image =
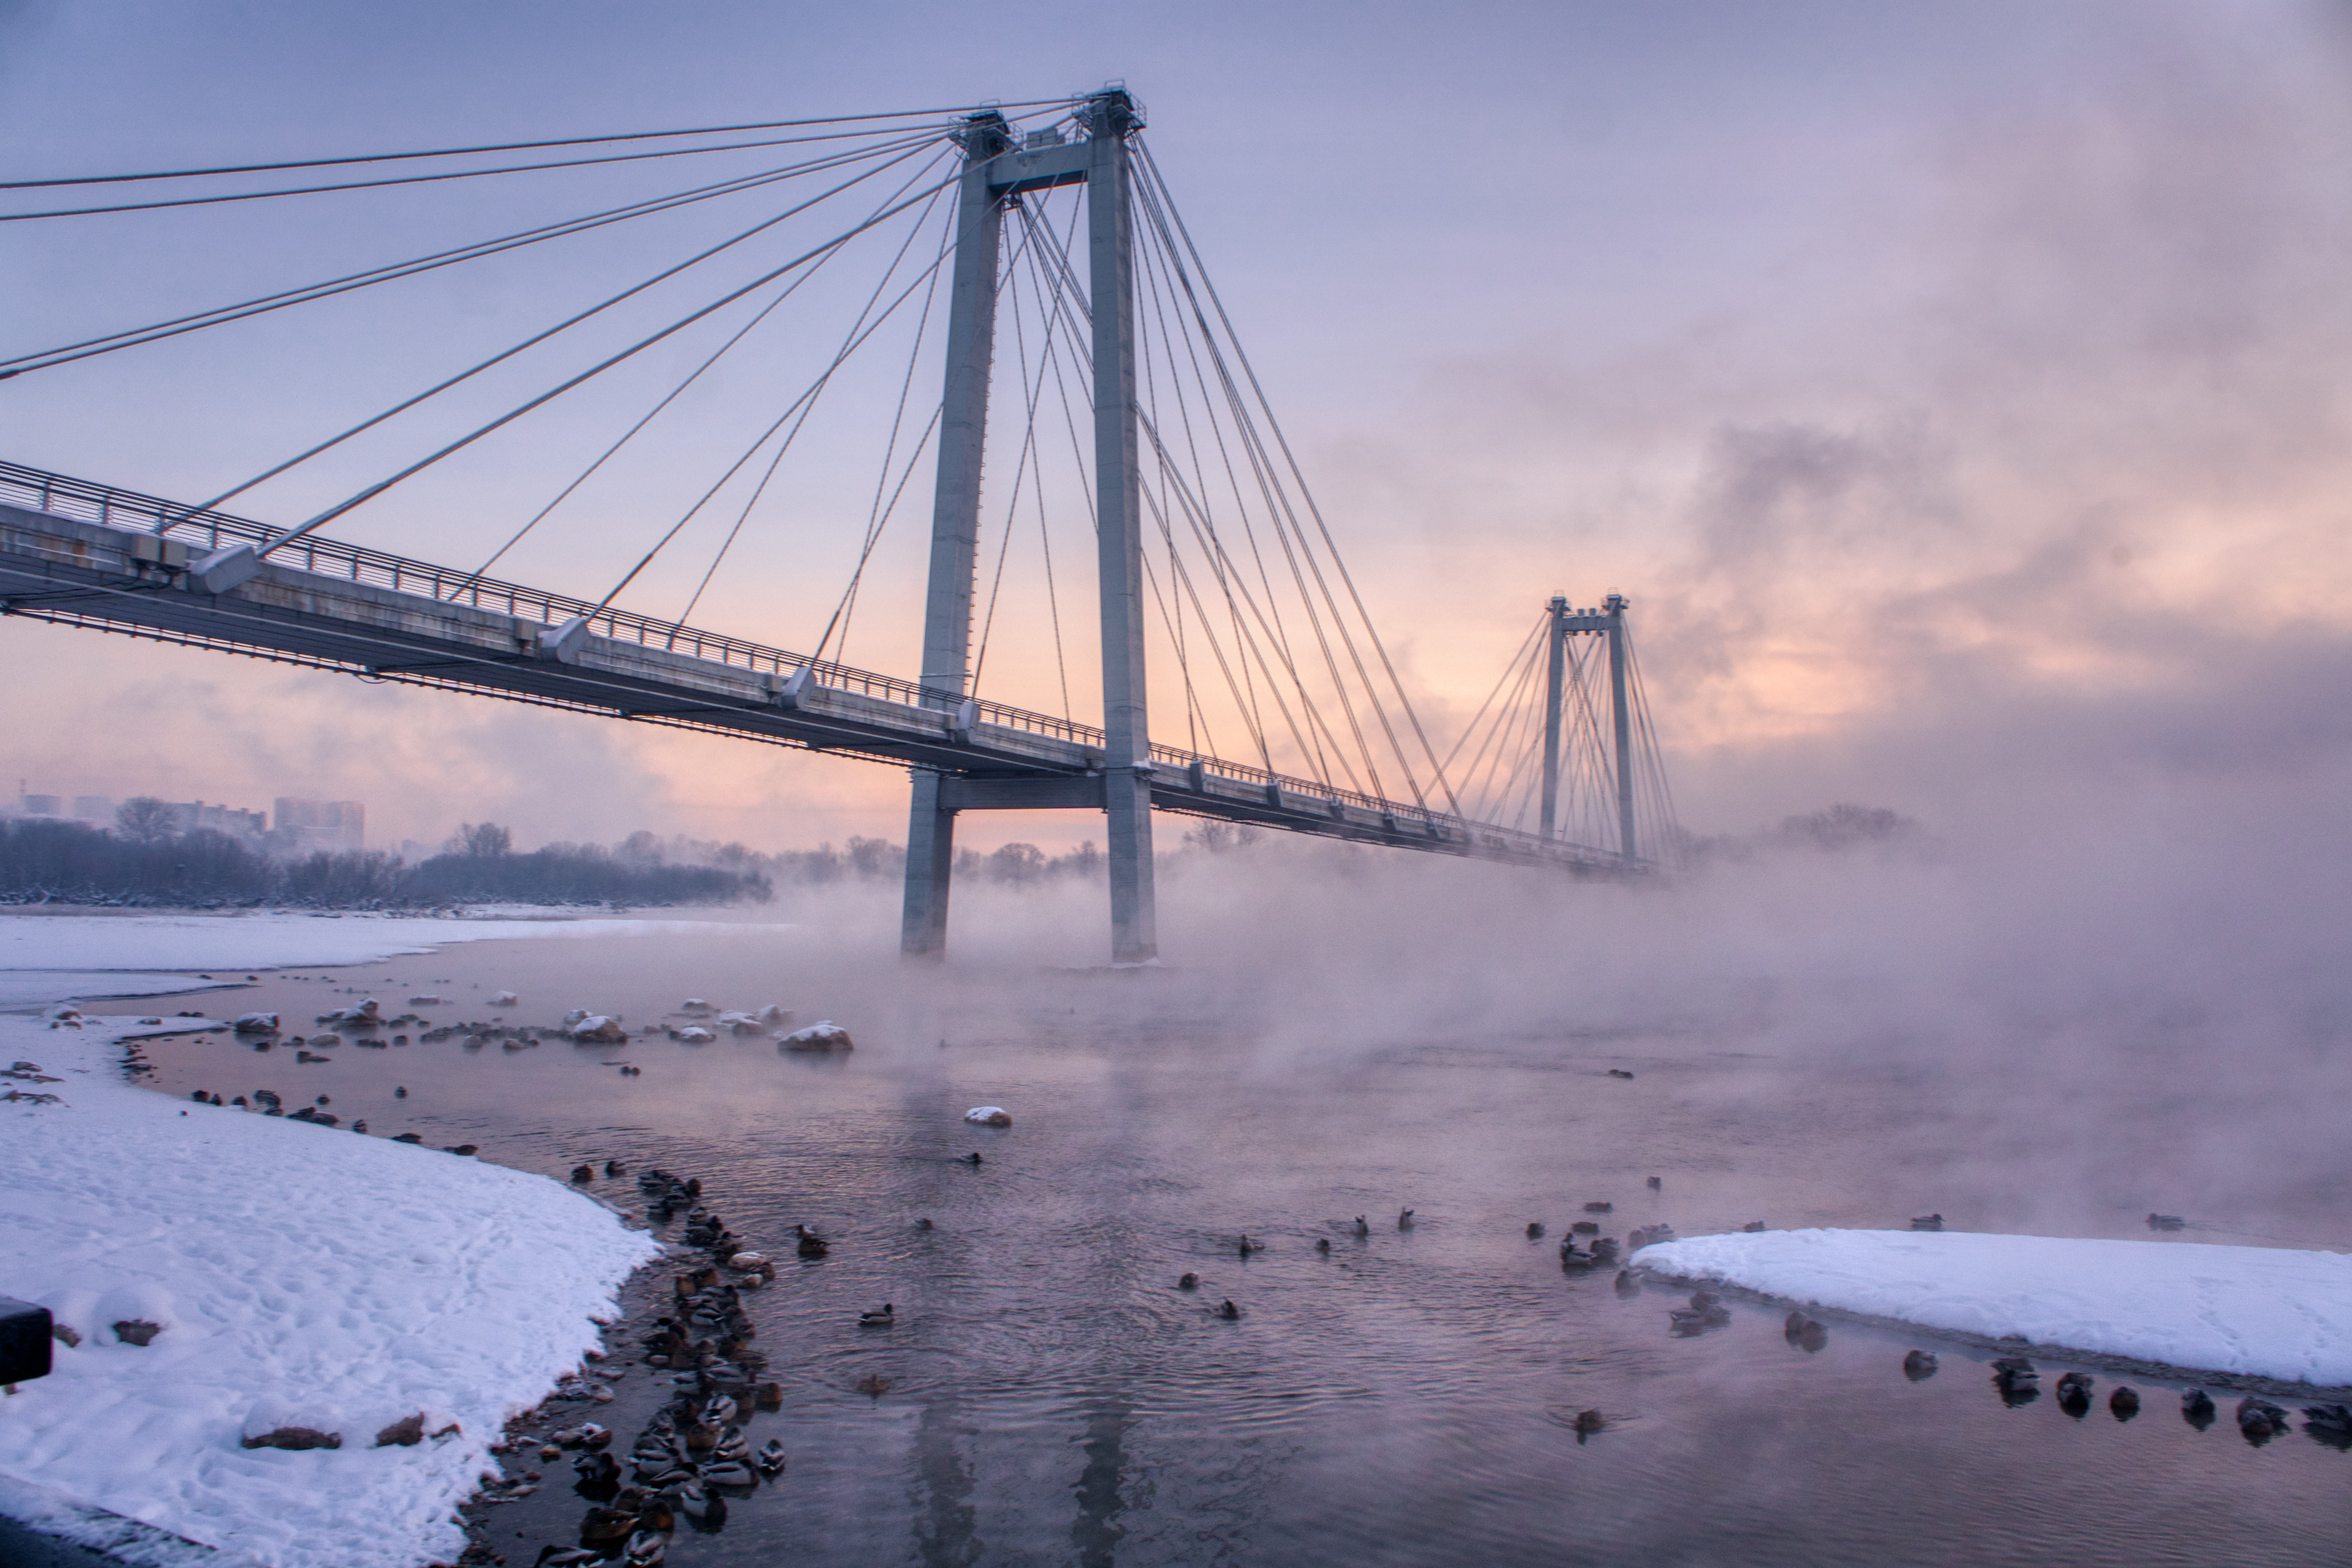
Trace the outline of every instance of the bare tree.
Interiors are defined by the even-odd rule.
[[[477,858],[492,858],[506,856],[511,852],[511,835],[506,827],[492,823],[474,824],[464,824],[445,846],[445,853]]]
[[[153,845],[168,841],[178,836],[178,812],[168,803],[155,797],[140,796],[128,799],[118,807],[115,816],[116,830],[131,842],[142,845]]]

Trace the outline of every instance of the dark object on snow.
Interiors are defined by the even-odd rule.
[[[1183,1290],[1192,1290],[1197,1289],[1200,1282],[1196,1273],[1187,1272],[1181,1276],[1177,1285],[1178,1289]]]
[[[574,1184],[587,1184],[595,1181],[595,1173],[593,1167],[587,1164],[580,1164],[572,1170],[570,1179]]]
[[[280,1427],[258,1436],[246,1436],[241,1440],[242,1447],[248,1449],[269,1447],[298,1451],[320,1448],[340,1449],[342,1441],[340,1434],[328,1433],[307,1427]]]
[[[1607,1076],[1616,1079],[1631,1080],[1635,1077],[1634,1073],[1629,1070],[1612,1068],[1607,1070]]]
[[[1760,1220],[1748,1222],[1742,1228],[1744,1233],[1762,1233],[1768,1229],[1766,1223]]]
[[[2147,1217],[2147,1227],[2153,1231],[2177,1232],[2185,1229],[2185,1216],[2160,1214],[2152,1212]]]
[[[421,1411],[407,1415],[380,1430],[375,1438],[373,1446],[379,1447],[394,1446],[414,1447],[424,1439],[424,1416]]]
[[[111,1327],[118,1342],[142,1347],[148,1346],[162,1331],[161,1325],[149,1321],[133,1319],[116,1321]]]
[[[2185,1421],[2200,1432],[2210,1428],[2217,1418],[2216,1405],[2203,1389],[2191,1389],[2182,1395],[2182,1415]]]
[[[1944,1218],[1939,1213],[1911,1217],[1909,1229],[1918,1232],[1941,1232],[1944,1228]]]
[[[1907,1380],[1916,1383],[1934,1377],[1938,1370],[1938,1358],[1932,1352],[1915,1348],[1907,1352],[1902,1363],[1902,1369]]]
[[[1542,1239],[1546,1235],[1546,1227],[1541,1221],[1530,1221],[1526,1227],[1526,1235],[1528,1239]]]
[[[1220,1318],[1228,1321],[1236,1321],[1242,1314],[1234,1302],[1229,1299],[1223,1300],[1215,1314]]]
[[[2062,1376],[2057,1385],[2057,1400],[2061,1409],[2070,1417],[2079,1420],[2086,1415],[2091,1404],[2091,1397],[2095,1381],[2090,1375],[2077,1372],[2069,1372]]]
[[[56,1324],[47,1308],[0,1296],[0,1385],[10,1386],[49,1375],[52,1370]]]
[[[2131,1420],[2139,1413],[2141,1400],[2136,1389],[2126,1385],[2118,1385],[2110,1395],[2109,1405],[2111,1415],[2119,1422]]]

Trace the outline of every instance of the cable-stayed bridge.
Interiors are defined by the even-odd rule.
[[[1084,809],[1107,817],[1115,961],[1154,957],[1153,811],[1591,875],[1645,872],[1675,831],[1620,596],[1581,611],[1555,597],[1477,714],[1442,756],[1411,702],[1141,136],[1141,110],[1117,87],[1085,98],[958,111],[655,133],[582,142],[559,142],[73,180],[0,182],[0,189],[190,181],[200,194],[0,215],[0,222],[70,218],[824,142],[795,163],[0,362],[0,376],[17,377],[656,213],[813,177],[832,185],[705,249],[201,503],[159,498],[13,463],[0,463],[0,611],[395,681],[709,731],[906,766],[912,777],[904,947],[912,955],[943,952],[956,820],[973,809]],[[530,588],[488,574],[822,268],[858,241],[896,239],[887,268],[807,383],[601,600]],[[700,629],[689,620],[827,392],[856,353],[907,316],[915,323],[873,501],[834,614],[805,655]],[[473,570],[437,565],[327,535],[325,527],[658,342],[732,326],[717,348]],[[898,182],[846,228],[694,302],[695,308],[295,526],[272,525],[221,510],[224,502],[795,219],[887,174]],[[928,457],[932,499],[919,673],[906,680],[842,662],[864,577],[910,482]],[[1048,622],[1063,712],[1011,705],[981,694],[1001,605],[1007,621]],[[1059,533],[1064,560],[1093,558],[1102,722],[1076,719],[1053,548]],[[735,511],[682,614],[655,615],[619,603],[698,521],[712,534]],[[1034,516],[1045,593],[1026,615],[1003,599],[1008,558]],[[1149,668],[1172,666],[1188,746],[1153,739]],[[943,391],[917,434],[909,392],[929,347]],[[314,183],[223,195],[204,182],[257,174]],[[310,170],[362,163],[400,171],[320,184]],[[1217,754],[1217,727],[1243,737],[1254,762]],[[1010,486],[985,469],[1013,447]],[[526,149],[538,163],[484,163]]]

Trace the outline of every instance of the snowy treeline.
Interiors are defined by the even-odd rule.
[[[770,880],[755,869],[636,863],[597,846],[552,845],[529,854],[512,854],[503,829],[451,847],[452,851],[411,866],[388,854],[371,851],[321,852],[278,861],[229,836],[205,829],[142,840],[69,821],[0,821],[0,902],[206,907],[288,903],[337,908],[394,908],[477,901],[672,905],[767,900]]]

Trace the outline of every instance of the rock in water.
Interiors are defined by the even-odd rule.
[[[1012,1119],[1008,1111],[1000,1107],[991,1105],[972,1108],[966,1112],[963,1119],[968,1122],[999,1128],[1009,1128],[1012,1124]]]
[[[832,1021],[822,1021],[806,1027],[775,1037],[779,1048],[785,1051],[819,1053],[847,1052],[855,1047],[847,1030]]]

